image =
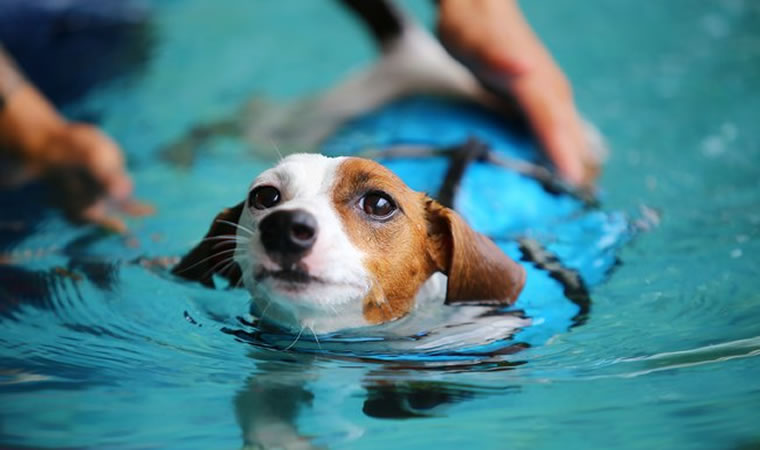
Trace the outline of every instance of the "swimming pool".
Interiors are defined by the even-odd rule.
[[[52,214],[7,252],[16,264],[1,266],[3,308],[0,312],[0,443],[4,446],[126,448],[238,448],[254,424],[281,436],[285,446],[324,446],[342,448],[434,447],[521,448],[752,448],[760,444],[760,324],[760,243],[760,133],[756,127],[760,104],[760,7],[748,1],[727,0],[701,4],[680,0],[643,7],[637,2],[575,2],[564,0],[524,2],[526,13],[572,79],[581,108],[604,132],[614,150],[601,181],[604,209],[637,212],[641,204],[660,213],[660,225],[623,248],[615,275],[592,290],[592,311],[585,322],[500,361],[423,367],[292,352],[284,353],[238,342],[219,328],[233,325],[248,301],[240,292],[205,290],[126,262],[142,256],[179,255],[204,233],[211,216],[240,196],[253,175],[270,164],[252,157],[240,139],[213,139],[190,165],[176,166],[161,159],[161,149],[198,123],[225,117],[254,95],[287,101],[330,85],[350,68],[370,61],[374,51],[360,28],[337,7],[296,1],[250,5],[245,0],[227,1],[223,9],[208,1],[159,2],[146,8],[153,42],[145,65],[101,85],[66,110],[74,116],[95,118],[126,148],[139,196],[154,203],[159,214],[131,222],[132,236],[120,237],[69,226]],[[422,19],[432,18],[427,2],[406,2]]]

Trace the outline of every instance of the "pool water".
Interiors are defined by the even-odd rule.
[[[748,0],[726,0],[698,3],[678,0],[641,7],[639,2],[544,0],[523,3],[524,11],[572,80],[580,108],[604,133],[613,151],[600,182],[602,210],[632,218],[658,216],[659,225],[617,248],[615,272],[591,282],[592,309],[580,324],[569,321],[557,330],[536,325],[523,329],[525,345],[503,346],[498,357],[401,358],[357,352],[353,342],[323,343],[307,339],[302,348],[282,351],[291,336],[250,337],[230,330],[251,330],[237,318],[246,316],[247,296],[239,290],[211,290],[176,280],[159,268],[146,268],[135,260],[183,254],[203,235],[213,215],[240,200],[253,176],[270,164],[275,142],[251,145],[237,136],[209,140],[183,165],[167,159],[165,149],[195,126],[229,117],[252,97],[277,105],[328,88],[351,69],[371,61],[375,51],[359,26],[341,9],[326,3],[226,1],[223,8],[208,0],[134,3],[149,50],[140,52],[144,60],[65,105],[68,115],[95,120],[120,142],[127,153],[139,196],[155,204],[158,214],[130,222],[131,234],[122,237],[70,225],[50,211],[30,223],[3,221],[4,263],[0,268],[0,448],[237,448],[252,441],[289,448],[331,447],[340,448],[436,447],[441,448],[757,448],[760,444],[760,259],[760,130],[760,6]],[[403,2],[428,24],[434,16],[427,1]],[[557,310],[567,319],[566,303],[556,302]]]

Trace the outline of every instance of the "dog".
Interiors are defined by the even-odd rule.
[[[449,175],[437,199],[413,190],[387,168],[371,160],[345,156],[331,157],[302,153],[290,155],[254,179],[245,200],[217,214],[202,242],[190,251],[172,271],[175,275],[213,287],[216,275],[227,279],[231,286],[243,285],[251,293],[253,314],[297,334],[308,328],[319,334],[395,321],[408,315],[417,305],[434,298],[447,305],[460,304],[506,306],[515,302],[525,283],[526,271],[483,234],[474,231],[452,207],[457,182],[469,162],[489,156],[476,141],[454,152],[459,165]],[[382,58],[366,70],[359,72],[295,113],[291,112],[247,127],[244,133],[309,147],[329,137],[339,125],[407,95],[418,93],[454,96],[502,113],[514,104],[490,84],[450,56],[434,38],[386,2],[345,1],[366,22],[382,51]],[[508,169],[537,179],[544,186],[557,191],[557,179],[546,168],[524,161],[503,161],[496,161]],[[558,270],[552,276],[583,291],[586,287],[574,276]],[[210,129],[230,129],[226,126],[208,126],[190,134],[205,136]],[[601,148],[602,142],[594,137],[595,146]]]
[[[410,190],[402,180],[380,164],[366,159],[351,157],[331,158],[315,154],[294,154],[255,178],[245,200],[219,214],[201,243],[179,262],[172,273],[213,286],[213,274],[225,276],[232,285],[243,284],[251,294],[254,308],[276,324],[297,332],[307,327],[317,333],[326,333],[396,320],[408,314],[416,303],[430,297],[439,298],[447,304],[471,302],[479,304],[508,305],[515,301],[525,283],[525,270],[505,254],[488,238],[472,229],[460,215],[424,194]]]
[[[251,296],[254,322],[238,318],[244,327],[222,328],[223,332],[262,348],[288,351],[296,345],[306,327],[314,333],[314,340],[304,339],[289,358],[311,366],[311,354],[326,354],[348,361],[381,361],[378,372],[361,373],[355,382],[322,375],[331,387],[315,392],[309,387],[320,368],[293,371],[277,362],[263,371],[258,367],[234,401],[246,445],[296,447],[305,441],[296,425],[298,411],[324,403],[309,412],[331,423],[346,423],[348,440],[362,434],[353,418],[343,421],[336,406],[361,396],[356,385],[367,391],[362,411],[374,418],[405,418],[430,416],[473,395],[432,381],[405,383],[402,373],[419,368],[471,372],[482,361],[486,370],[509,370],[523,363],[512,355],[583,323],[591,308],[585,279],[597,284],[616,262],[616,251],[626,240],[626,221],[594,211],[592,198],[563,186],[547,168],[526,159],[507,160],[498,136],[489,143],[489,125],[504,129],[502,121],[490,122],[477,112],[476,138],[432,139],[427,130],[464,129],[468,114],[454,114],[455,121],[441,121],[418,134],[408,129],[385,134],[388,116],[430,123],[441,117],[439,103],[427,108],[392,110],[394,100],[417,93],[460,97],[502,117],[510,103],[486,77],[477,76],[454,59],[428,33],[381,1],[343,0],[357,11],[374,35],[384,55],[378,61],[316,99],[260,117],[242,114],[240,119],[194,128],[190,140],[174,147],[179,161],[187,161],[195,139],[233,132],[259,142],[279,142],[283,148],[318,148],[329,156],[293,153],[256,177],[238,203],[217,214],[203,240],[173,269],[173,274],[211,286],[245,286]],[[571,244],[526,238],[524,224],[535,225],[549,236],[569,231]],[[371,126],[351,125],[352,118],[361,122],[369,112]],[[364,141],[365,130],[382,132]],[[355,157],[371,155],[384,163]],[[277,326],[276,331],[262,325],[269,322]],[[334,134],[337,125],[350,124]],[[480,188],[492,183],[489,193]],[[601,139],[591,140],[601,149]],[[390,115],[382,109],[390,103]]]

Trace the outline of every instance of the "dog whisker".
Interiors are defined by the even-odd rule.
[[[247,245],[249,241],[247,240],[244,241],[240,240],[233,240],[230,239],[226,240],[221,240],[217,243],[214,244],[211,248],[211,249],[215,249],[221,246],[226,245],[233,245],[237,247],[239,247]]]
[[[189,266],[182,269],[176,271],[176,274],[180,274],[200,265],[207,261],[224,254],[233,252],[238,249],[226,249],[213,254],[202,259]]]
[[[233,254],[233,258],[237,258],[237,261],[242,264],[241,269],[247,265],[249,261],[249,256],[247,252],[239,247],[235,249],[240,251]],[[237,288],[243,286],[245,277],[241,276],[232,288]]]
[[[320,352],[322,352],[323,351],[319,340],[317,335],[313,327],[312,326],[308,326],[308,327],[312,334],[318,346]]]
[[[235,227],[241,230],[246,232],[250,235],[254,235],[254,232],[246,227],[237,223],[221,219],[217,219],[217,222],[227,224]]]
[[[227,234],[225,235],[219,235],[207,237],[201,240],[200,242],[204,242],[216,240],[224,240],[249,241],[251,237],[244,236],[240,236],[232,234]]]
[[[230,265],[230,264],[235,262],[234,259],[234,255],[231,256],[222,260],[218,262],[213,266],[205,273],[203,275],[200,279],[204,279],[211,275],[217,271],[217,268],[221,267],[226,264],[226,265]]]
[[[302,334],[306,327],[306,325],[303,326],[293,342],[286,348],[285,347],[284,351],[288,351],[289,350],[295,345],[302,335]]]
[[[220,246],[227,244],[241,244],[245,245],[250,241],[248,240],[242,241],[234,240],[228,239],[230,240],[223,240],[213,245],[211,248],[214,249],[218,248]]]
[[[264,321],[264,317],[267,311],[271,305],[272,304],[272,300],[270,299],[263,310],[260,314],[259,319],[262,321]]]
[[[284,157],[279,147],[276,143],[273,138],[270,138],[270,143],[276,152],[278,156],[280,161],[283,159],[284,159]]]
[[[225,274],[229,272],[235,262],[234,257],[232,257],[226,265],[219,269],[219,273]]]

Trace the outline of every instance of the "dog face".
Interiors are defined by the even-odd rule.
[[[242,227],[237,230],[238,237],[248,241],[239,243],[234,257],[241,269],[243,282],[252,295],[255,306],[264,316],[291,327],[300,329],[307,324],[312,327],[332,328],[323,323],[339,315],[350,326],[360,325],[358,320],[360,304],[354,300],[364,297],[370,288],[371,280],[363,262],[363,254],[351,241],[338,213],[331,193],[338,177],[341,159],[331,159],[318,155],[293,155],[285,159],[275,167],[260,174],[250,187],[248,197],[241,212],[239,223]]]
[[[296,154],[283,159],[277,166],[260,174],[251,185],[246,200],[218,215],[204,241],[186,256],[174,270],[175,274],[212,284],[211,274],[215,272],[228,277],[233,283],[242,282],[251,294],[255,308],[261,317],[298,332],[307,327],[319,333],[385,322],[404,316],[412,309],[423,285],[438,271],[448,276],[446,285],[439,290],[425,289],[425,295],[438,295],[448,303],[470,301],[509,304],[518,296],[524,281],[524,270],[485,237],[475,232],[453,211],[410,189],[394,174],[375,162],[358,158],[332,158],[311,154]]]

